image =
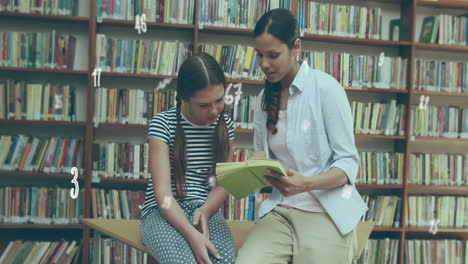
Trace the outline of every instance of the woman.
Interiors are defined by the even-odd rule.
[[[160,264],[173,263],[233,263],[235,258],[234,243],[229,229],[219,209],[228,194],[221,186],[216,186],[210,191],[208,176],[213,174],[216,163],[229,161],[232,156],[232,144],[234,137],[234,126],[232,120],[224,113],[225,77],[221,68],[213,57],[205,53],[199,53],[186,60],[179,69],[177,87],[177,107],[157,114],[151,121],[148,135],[149,147],[149,167],[151,178],[148,184],[145,202],[142,208],[142,221],[140,229],[142,240]]]
[[[264,14],[257,23],[254,32],[258,62],[267,78],[265,88],[260,92],[255,115],[255,128],[254,143],[256,151],[264,151],[267,158],[276,158],[287,170],[287,175],[281,175],[272,171],[267,178],[273,187],[272,196],[261,204],[259,211],[259,218],[240,251],[236,263],[244,264],[253,263],[318,263],[351,263],[357,246],[357,240],[354,230],[359,220],[368,208],[354,187],[355,179],[357,174],[359,157],[355,147],[350,106],[344,90],[336,80],[328,74],[311,69],[305,61],[300,64],[296,59],[301,49],[298,24],[291,12],[285,9],[275,9]],[[342,195],[349,183],[353,187],[351,195]]]

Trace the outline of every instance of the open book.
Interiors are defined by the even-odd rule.
[[[271,185],[264,177],[271,174],[267,172],[270,169],[282,174],[287,175],[281,164],[276,160],[248,160],[250,161],[238,162],[233,162],[217,163],[216,169],[217,179],[217,183],[222,186],[237,199],[240,199],[266,186],[270,186]]]

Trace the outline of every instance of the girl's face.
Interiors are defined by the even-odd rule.
[[[281,81],[291,70],[294,64],[296,51],[296,46],[291,51],[288,46],[279,39],[269,33],[265,32],[255,38],[257,55],[259,65],[266,76],[269,82],[275,83]]]
[[[224,87],[222,84],[212,85],[205,88],[196,92],[189,100],[183,100],[186,107],[186,112],[189,116],[190,121],[197,125],[208,125],[216,122],[219,115],[224,108],[224,100],[225,92]]]

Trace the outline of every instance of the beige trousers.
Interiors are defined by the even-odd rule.
[[[298,264],[350,264],[355,254],[357,246],[357,238],[354,230],[343,237],[330,218],[327,213],[320,213],[308,212],[292,208],[287,208],[279,206],[267,214],[256,223],[249,234],[241,249],[239,250],[236,264],[285,264],[289,263]]]

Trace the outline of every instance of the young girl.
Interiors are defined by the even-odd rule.
[[[155,115],[151,122],[148,134],[149,148],[149,169],[151,174],[142,211],[142,220],[140,229],[142,241],[161,264],[174,263],[233,263],[235,258],[234,243],[229,229],[219,210],[228,193],[219,185],[210,190],[209,176],[214,174],[214,169],[217,162],[229,161],[232,156],[232,144],[234,137],[234,126],[232,120],[224,113],[225,79],[224,73],[214,58],[206,53],[200,53],[187,59],[180,67],[177,82],[177,107]]]
[[[267,78],[265,88],[260,92],[255,115],[254,147],[256,151],[264,151],[267,158],[276,158],[285,168],[288,175],[281,175],[272,171],[268,179],[273,187],[272,196],[261,204],[259,211],[259,219],[240,250],[236,262],[240,264],[269,263],[319,263],[336,264],[351,263],[357,244],[354,229],[367,207],[354,187],[355,179],[357,175],[359,157],[355,147],[350,106],[344,90],[338,82],[328,74],[311,69],[306,62],[298,63],[296,58],[301,48],[298,23],[290,11],[283,9],[275,9],[264,14],[257,23],[254,32],[259,64]],[[349,195],[345,193],[349,187],[353,192]]]

